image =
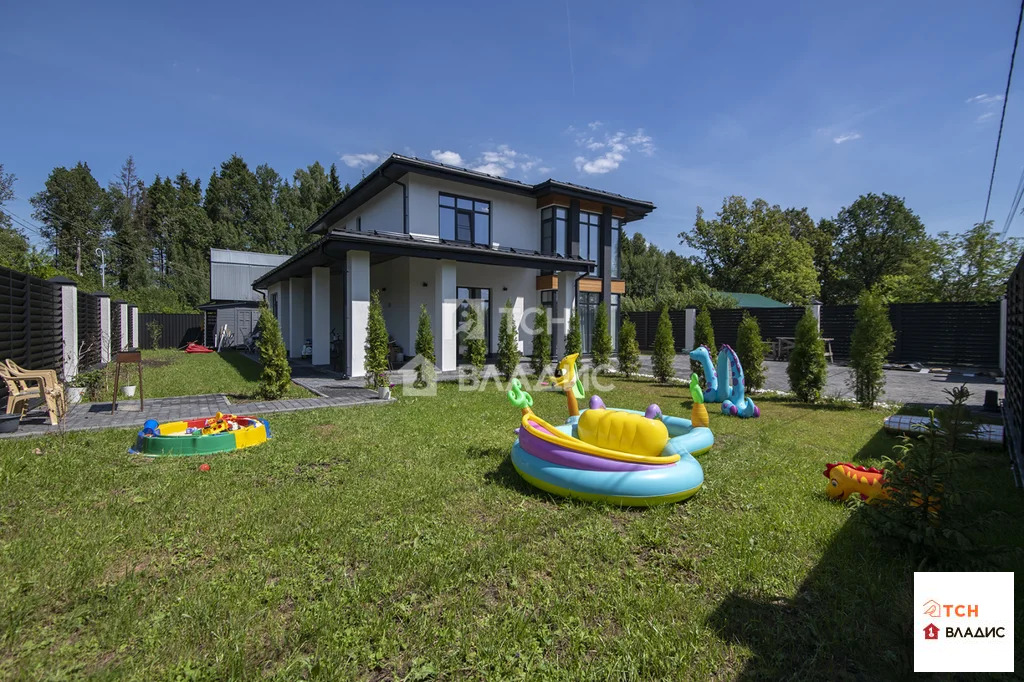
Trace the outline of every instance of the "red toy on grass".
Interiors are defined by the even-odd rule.
[[[202,345],[191,342],[184,349],[186,353],[211,353],[215,351]]]
[[[211,467],[209,463],[203,463],[198,467],[199,471],[205,472],[210,471]]]

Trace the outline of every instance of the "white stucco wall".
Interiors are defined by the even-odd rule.
[[[438,193],[443,192],[491,202],[491,245],[536,250],[540,248],[540,214],[535,199],[446,180],[411,174],[406,176],[409,191],[409,230],[411,234],[439,237],[439,226]]]
[[[404,210],[402,185],[392,184],[340,221],[331,226],[331,229],[342,229],[357,230],[357,224],[362,231],[378,230],[376,231],[402,233],[404,229]]]
[[[538,270],[467,263],[457,263],[457,287],[470,287],[489,288],[491,297],[490,312],[491,335],[489,352],[497,352],[498,334],[501,313],[508,299],[512,300],[513,315],[518,331],[520,348],[523,353],[528,354],[532,351],[532,334],[522,327],[525,308],[537,306],[536,277]],[[527,321],[532,324],[532,317]]]
[[[382,309],[389,334],[394,337],[407,356],[413,355],[415,332],[415,326],[410,334],[409,298],[409,258],[402,257],[371,266],[370,271],[370,289],[379,291]]]

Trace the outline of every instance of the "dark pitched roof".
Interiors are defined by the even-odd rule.
[[[491,188],[524,196],[539,197],[552,192],[562,193],[576,198],[587,199],[625,208],[627,221],[639,220],[656,208],[651,202],[634,199],[618,194],[571,183],[549,179],[535,185],[466,168],[454,166],[420,158],[392,154],[375,169],[368,174],[337,202],[307,228],[308,232],[323,233],[327,227],[353,211],[409,172],[455,180],[463,183]]]

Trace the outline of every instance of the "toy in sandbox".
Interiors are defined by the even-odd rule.
[[[703,394],[705,402],[721,402],[723,414],[747,418],[760,416],[760,409],[755,405],[753,400],[745,396],[744,373],[738,357],[731,347],[723,344],[717,358],[717,371],[712,363],[710,351],[707,347],[702,345],[689,352],[690,359],[702,364],[706,386]]]
[[[214,417],[159,423],[155,420],[147,420],[138,435],[135,447],[129,452],[152,457],[205,455],[226,452],[249,447],[263,443],[271,437],[270,427],[267,421],[256,417],[228,415],[218,412]]]
[[[520,475],[533,486],[557,495],[627,506],[649,506],[684,500],[697,492],[704,480],[702,467],[693,455],[705,452],[712,447],[714,438],[709,428],[694,426],[690,420],[664,415],[658,405],[652,404],[643,412],[607,407],[599,396],[591,396],[588,408],[580,412],[577,401],[584,396],[577,384],[576,363],[577,355],[573,354],[560,361],[553,384],[565,392],[570,416],[565,424],[554,426],[533,412],[533,399],[515,379],[506,397],[523,412],[511,454],[512,463]]]

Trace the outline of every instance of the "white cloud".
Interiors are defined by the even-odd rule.
[[[501,177],[505,177],[514,171],[520,176],[524,176],[541,167],[542,159],[514,150],[508,144],[503,144],[483,152],[475,158],[471,160],[454,151],[433,150],[431,154],[435,161],[447,164],[467,167],[475,171]],[[543,172],[550,171],[546,167]]]
[[[652,137],[639,128],[632,132],[622,131],[597,133],[604,126],[600,121],[588,123],[588,127],[594,134],[577,134],[576,145],[592,152],[600,152],[595,156],[589,157],[581,155],[573,159],[578,171],[590,174],[604,174],[617,169],[630,153],[636,152],[649,156],[654,153],[655,149]]]
[[[341,156],[341,160],[348,166],[354,168],[361,168],[379,162],[381,155],[374,153],[359,153],[355,154],[345,154]]]
[[[991,105],[1000,103],[1003,99],[1003,95],[988,95],[986,92],[969,98],[964,102],[970,104],[978,104]]]
[[[976,123],[982,123],[994,117],[994,112],[986,112],[979,115],[976,119]]]
[[[461,155],[457,152],[446,150],[444,151],[435,149],[431,151],[431,155],[434,160],[448,165],[463,166],[465,165]]]
[[[849,141],[853,141],[861,138],[863,136],[858,132],[849,132],[851,133],[846,133],[833,138],[833,142],[838,145]]]

